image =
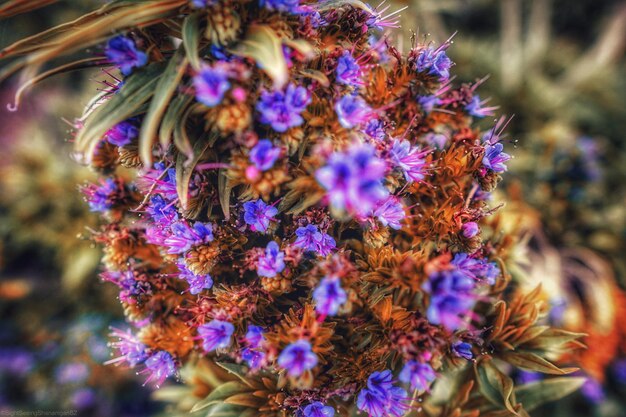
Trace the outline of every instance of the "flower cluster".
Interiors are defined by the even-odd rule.
[[[163,3],[154,24],[108,42],[108,58],[124,76],[121,86],[92,112],[76,135],[77,150],[104,176],[113,175],[119,166],[138,170],[134,180],[108,179],[84,190],[91,205],[106,221],[93,237],[103,248],[104,279],[118,286],[127,319],[138,328],[136,335],[116,331],[119,362],[142,367],[158,385],[179,366],[219,366],[245,380],[214,391],[203,407],[234,406],[233,415],[349,416],[353,407],[375,417],[402,416],[412,409],[413,398],[426,399],[439,374],[474,360],[491,367],[490,355],[507,354],[512,343],[495,340],[493,323],[508,278],[501,262],[511,248],[493,226],[483,228],[492,212],[486,197],[497,184],[509,158],[495,134],[486,141],[472,119],[489,113],[475,94],[476,85],[452,86],[448,80],[452,63],[446,54],[449,42],[437,47],[417,43],[406,56],[381,38],[380,28],[395,26],[393,15],[357,2],[326,2],[219,0]],[[495,406],[489,401],[472,400],[480,410]],[[182,40],[180,51],[172,53],[172,36]],[[119,6],[128,14],[143,3]],[[229,377],[220,371],[210,381]],[[128,190],[123,201],[118,190]]]

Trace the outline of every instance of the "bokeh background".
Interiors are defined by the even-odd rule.
[[[486,78],[481,89],[482,98],[490,98],[489,104],[499,106],[498,114],[513,115],[507,127],[507,152],[515,155],[498,199],[508,202],[500,211],[510,231],[520,237],[513,279],[530,289],[541,283],[546,301],[552,305],[551,323],[588,334],[585,342],[590,348],[571,359],[579,362],[588,381],[580,392],[535,412],[536,417],[622,417],[626,415],[626,249],[626,29],[626,0],[395,0],[391,9],[408,8],[402,12],[402,27],[391,38],[404,49],[410,48],[412,36],[425,37],[439,44],[456,32],[449,54],[455,63],[456,83]],[[102,364],[110,358],[107,343],[108,327],[123,319],[114,289],[98,279],[99,250],[87,239],[89,227],[96,224],[77,188],[94,177],[72,159],[70,124],[98,88],[98,73],[64,75],[45,82],[26,98],[17,112],[9,112],[4,105],[12,101],[13,87],[7,82],[0,87],[0,411],[31,410],[78,410],[78,416],[157,416],[164,407],[131,371]],[[0,48],[15,40],[73,18],[103,3],[96,0],[68,0],[46,7],[33,14],[0,21]],[[539,376],[525,373],[514,376],[526,382]]]

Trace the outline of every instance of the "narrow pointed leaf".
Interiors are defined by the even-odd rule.
[[[88,118],[84,126],[78,133],[76,140],[76,148],[78,152],[85,154],[89,161],[92,156],[98,144],[106,132],[115,125],[137,114],[137,112],[149,99],[153,94],[155,87],[159,79],[158,77],[162,70],[162,64],[154,64],[132,74],[127,78],[124,85],[119,91],[93,111]]]
[[[559,375],[569,374],[578,370],[578,368],[560,368],[547,360],[532,352],[506,352],[502,354],[502,359],[512,365],[525,370],[534,371],[548,374]]]
[[[198,54],[200,37],[199,18],[199,13],[195,13],[188,16],[183,22],[182,33],[183,43],[187,59],[195,70],[200,69],[200,59]]]
[[[475,364],[475,370],[479,389],[481,393],[486,398],[492,403],[497,406],[504,408],[514,415],[519,415],[514,407],[513,389],[514,385],[512,379],[503,373],[492,363],[491,359],[486,358]]]
[[[206,408],[214,404],[222,403],[225,399],[229,397],[239,393],[246,392],[247,387],[241,383],[236,381],[231,381],[223,384],[218,387],[214,390],[205,398],[194,405],[190,411],[192,413],[193,413]]]
[[[587,378],[581,377],[563,377],[559,378],[553,378],[542,381],[535,382],[520,386],[515,389],[516,399],[523,405],[525,410],[530,411],[544,404],[558,400],[578,390],[585,382]]]
[[[157,138],[157,131],[166,109],[185,72],[186,66],[186,60],[183,55],[183,51],[180,48],[171,58],[157,84],[147,113],[143,121],[139,138],[139,150],[141,159],[145,166],[150,166],[152,159],[152,147]],[[167,143],[160,142],[164,147]]]
[[[190,181],[196,166],[204,154],[209,145],[207,140],[198,140],[195,144],[193,158],[189,161],[186,155],[179,153],[176,162],[176,186],[179,199],[183,209],[187,209],[188,199],[188,192]]]
[[[228,220],[230,216],[230,196],[232,189],[232,187],[228,178],[227,173],[225,169],[221,169],[219,172],[218,181],[218,186],[219,198],[220,204],[224,213],[225,219]]]
[[[259,25],[252,25],[248,31],[246,38],[232,50],[229,51],[236,55],[243,56],[254,60],[259,68],[263,70],[274,81],[274,88],[281,89],[288,82],[288,70],[286,61],[283,52],[281,39],[272,29],[267,26]]]
[[[173,99],[167,109],[160,126],[159,133],[159,141],[163,144],[168,144],[171,140],[175,128],[182,118],[183,113],[185,112],[192,101],[194,97],[187,95],[179,95]]]

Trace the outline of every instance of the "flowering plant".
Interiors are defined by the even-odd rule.
[[[116,356],[111,362],[135,367],[157,386],[179,371],[196,399],[187,409],[231,416],[347,416],[356,411],[371,416],[481,416],[527,415],[528,410],[578,388],[580,378],[558,378],[515,389],[504,364],[560,376],[576,369],[559,367],[550,360],[575,344],[579,335],[540,325],[546,311],[536,292],[504,296],[509,281],[505,263],[512,237],[500,235],[488,200],[510,158],[500,140],[504,120],[482,133],[472,121],[494,114],[475,93],[479,83],[454,87],[449,79],[452,63],[446,54],[450,41],[438,46],[415,42],[406,55],[391,45],[385,30],[398,24],[386,7],[373,8],[357,0],[314,2],[292,0],[149,0],[115,1],[75,21],[9,46],[0,56],[15,58],[4,74],[24,69],[26,86],[53,73],[90,66],[115,67],[119,72],[76,123],[76,150],[86,163],[103,174],[102,181],[82,188],[90,207],[107,221],[92,236],[104,248],[102,279],[118,286],[127,319],[137,330],[114,329]],[[51,58],[103,44],[102,55],[69,62],[40,75],[31,75]],[[180,398],[181,409],[190,403]]]

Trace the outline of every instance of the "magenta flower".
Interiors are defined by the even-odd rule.
[[[390,157],[392,164],[403,172],[406,181],[411,182],[417,182],[423,180],[425,176],[427,164],[425,158],[429,151],[422,151],[416,146],[412,146],[408,140],[394,140],[390,153]]]
[[[119,35],[109,40],[105,48],[105,54],[110,63],[111,63],[119,68],[123,75],[129,75],[134,68],[138,68],[144,66],[147,62],[148,58],[146,54],[138,49],[137,48],[134,41],[130,38],[122,35]]]
[[[285,266],[284,259],[284,253],[280,251],[278,244],[274,241],[268,242],[268,244],[264,255],[259,258],[257,266],[257,272],[259,276],[272,278],[274,277],[284,270]]]
[[[323,317],[336,315],[341,307],[347,300],[347,293],[341,286],[339,278],[331,276],[322,279],[318,286],[313,292],[312,297],[316,304],[315,306],[316,312]]]
[[[161,195],[157,194],[150,197],[149,203],[146,208],[146,211],[155,223],[162,226],[168,226],[179,219],[177,210],[174,204],[167,202]]]
[[[357,95],[345,95],[335,103],[335,110],[339,120],[340,124],[344,127],[349,129],[364,124],[372,117],[373,111],[363,98]]]
[[[226,92],[230,89],[231,85],[224,67],[203,65],[198,74],[193,78],[193,82],[196,93],[196,99],[201,103],[209,107],[213,107],[221,103]]]
[[[259,101],[255,107],[260,114],[260,121],[265,124],[269,124],[277,132],[286,132],[289,128],[301,125],[304,121],[301,115],[311,101],[310,95],[306,88],[293,84],[289,84],[285,91],[263,91]]]
[[[286,370],[288,375],[292,377],[298,377],[304,372],[313,368],[317,365],[318,361],[316,354],[312,351],[310,343],[305,340],[299,340],[290,344],[280,353],[277,362],[280,367]]]
[[[234,331],[234,326],[229,322],[217,320],[213,320],[210,322],[202,325],[198,327],[198,333],[202,342],[203,349],[208,353],[217,349],[224,349],[230,346],[231,342],[231,337]]]
[[[468,222],[463,224],[461,228],[463,236],[468,239],[472,238],[477,235],[480,231],[478,224],[475,222]]]
[[[435,380],[436,374],[432,367],[427,363],[421,363],[414,360],[410,360],[405,365],[399,375],[399,380],[406,383],[410,383],[411,389],[423,391],[428,390],[431,382]]]
[[[244,212],[244,221],[250,226],[251,230],[264,233],[268,230],[270,223],[278,212],[278,210],[273,206],[266,204],[263,200],[259,199],[260,200],[247,202],[243,204]]]

